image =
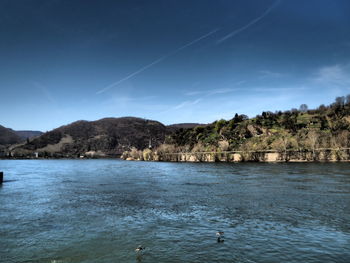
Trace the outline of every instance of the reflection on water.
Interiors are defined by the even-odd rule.
[[[133,162],[113,160],[1,160],[0,169],[4,171],[6,181],[0,189],[0,262],[46,262],[50,263],[81,262],[300,262],[350,262],[350,179],[349,164],[344,163],[326,164],[208,164]],[[216,231],[225,231],[225,243],[217,243]],[[135,254],[135,248],[140,244],[146,247],[144,252]]]

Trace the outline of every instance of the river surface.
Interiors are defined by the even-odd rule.
[[[0,188],[0,262],[52,263],[129,262],[264,262],[268,263],[295,262],[337,262],[350,263],[350,163],[328,163],[276,164],[248,163],[234,164],[138,162],[130,162],[118,160],[0,160],[0,170],[5,172],[5,182]],[[225,242],[217,243],[216,231],[224,231]],[[145,246],[144,253],[138,253],[134,251],[139,244]]]

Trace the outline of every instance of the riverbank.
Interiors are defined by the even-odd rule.
[[[189,152],[169,153],[145,150],[136,154],[135,153],[125,152],[121,157],[122,159],[132,161],[155,161],[178,162],[350,162],[350,148],[343,148],[341,149],[326,149],[304,150],[300,151],[288,150],[282,152],[276,151],[233,151],[211,152]]]

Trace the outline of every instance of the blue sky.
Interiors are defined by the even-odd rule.
[[[253,116],[267,110],[288,110],[306,102],[310,108],[331,103],[335,97],[350,94],[350,0],[218,0],[214,1],[200,0],[101,1],[83,0],[0,0],[0,125],[17,129],[48,130],[81,119],[94,120],[106,117],[134,116],[157,120],[167,124],[186,122],[208,123],[220,118],[231,119],[236,112]]]

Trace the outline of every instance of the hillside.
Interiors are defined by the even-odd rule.
[[[312,152],[312,159],[317,159],[317,151],[321,149],[332,151],[332,157],[341,160],[345,158],[337,149],[345,150],[350,147],[350,96],[336,98],[335,102],[328,106],[321,105],[316,109],[309,109],[304,103],[300,108],[286,111],[265,112],[250,119],[246,116],[237,114],[230,120],[219,120],[209,124],[184,123],[166,126],[159,122],[132,117],[116,118],[107,118],[95,121],[78,121],[58,128],[31,139],[19,145],[12,145],[9,149],[13,157],[30,157],[37,151],[40,157],[45,157],[118,156],[125,152],[124,158],[134,154],[133,159],[140,159],[144,158],[142,151],[151,145],[154,154],[173,153],[195,153],[212,152],[216,153],[234,151],[243,153],[242,158],[254,160],[254,153],[263,151],[278,152],[287,156],[287,152]],[[22,140],[11,129],[7,129],[1,126],[3,132],[0,134],[4,144],[17,143]]]
[[[40,136],[40,135],[44,133],[40,131],[24,130],[16,130],[15,132],[23,141],[27,139],[27,138],[29,139]]]
[[[303,149],[345,147],[349,147],[350,139],[350,96],[337,98],[335,102],[328,106],[322,105],[316,109],[308,110],[306,105],[301,105],[300,110],[294,109],[283,112],[279,111],[274,113],[270,112],[263,112],[262,114],[250,119],[246,116],[236,114],[231,120],[220,120],[206,126],[198,126],[192,129],[181,131],[179,130],[167,139],[167,143],[173,144],[180,147],[185,146],[190,147],[191,151],[194,147],[203,150],[243,150],[247,149],[254,150],[272,150],[295,149]]]
[[[168,130],[172,132],[176,132],[177,130],[184,129],[189,129],[194,128],[198,126],[206,126],[206,124],[194,123],[179,123],[175,124],[167,125]]]
[[[148,148],[151,140],[152,146],[157,146],[164,142],[165,137],[168,133],[167,127],[157,121],[147,120],[139,118],[128,117],[122,118],[107,118],[95,121],[78,121],[55,129],[51,131],[47,132],[23,145],[12,149],[12,154],[19,157],[24,156],[31,155],[35,152],[39,152],[39,156],[58,157],[76,157],[81,155],[108,156],[120,155],[124,150],[129,150],[133,147],[140,148]]]
[[[0,145],[8,145],[17,143],[21,142],[22,139],[17,134],[15,131],[9,128],[4,127],[0,125]]]
[[[246,116],[237,114],[230,120],[219,120],[204,126],[199,126],[189,129],[179,129],[167,137],[164,144],[153,151],[153,157],[148,152],[148,159],[158,159],[165,154],[171,159],[177,153],[207,153],[240,152],[241,158],[248,160],[257,160],[261,157],[255,153],[262,152],[274,152],[283,154],[287,161],[287,152],[296,152],[301,153],[310,152],[312,159],[317,160],[319,154],[321,149],[328,152],[323,154],[328,154],[332,155],[332,159],[341,160],[345,160],[349,155],[347,150],[350,146],[350,94],[346,97],[340,97],[336,98],[335,102],[328,106],[321,105],[316,109],[309,110],[306,104],[301,105],[299,109],[294,109],[286,111],[268,112],[262,112],[262,114],[250,119]],[[143,155],[134,151],[133,153],[126,153],[125,156],[135,159],[142,159]]]

